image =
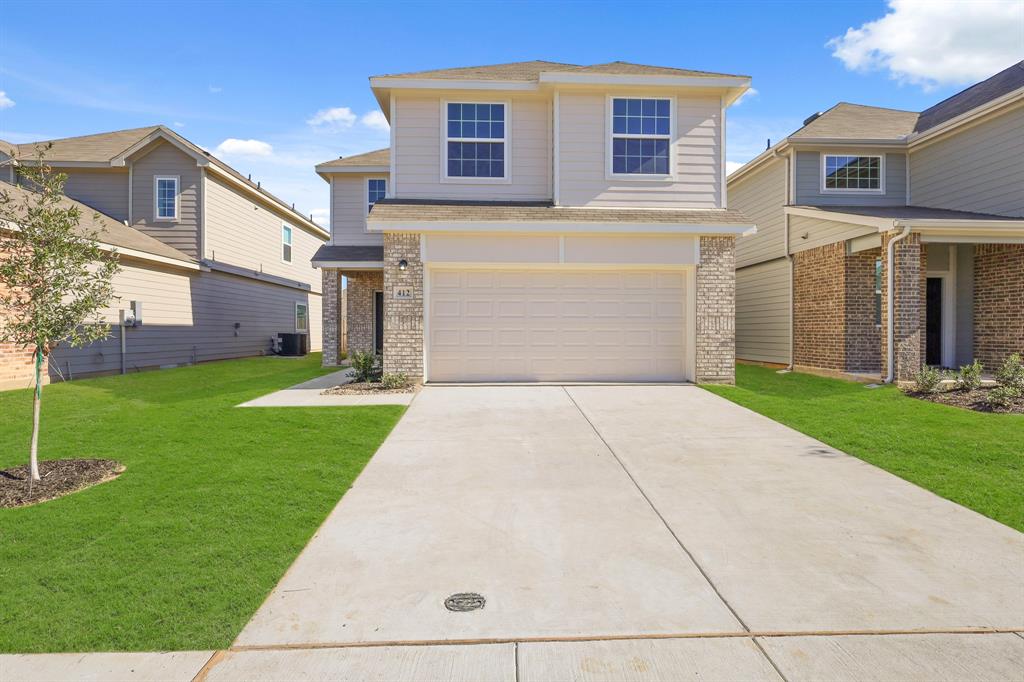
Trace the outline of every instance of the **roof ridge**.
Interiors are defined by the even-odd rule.
[[[440,67],[407,72],[382,74],[374,77],[408,76],[441,71],[467,71],[475,69],[491,68],[517,65],[534,64],[548,64],[556,66],[565,66],[578,67],[582,65],[575,64],[556,62],[545,60],[522,60],[507,62],[451,67]]]
[[[833,107],[825,111],[829,111],[840,105],[855,106],[853,107],[865,108],[904,113],[910,113],[917,114],[921,112],[913,110],[907,110],[888,107],[883,107],[852,102],[844,101],[839,101]]]
[[[160,124],[145,126],[133,128],[80,135],[46,139],[22,143],[20,145],[33,145],[43,143],[54,143],[93,137],[101,137],[113,135],[147,130],[151,132],[159,128],[164,127]]]

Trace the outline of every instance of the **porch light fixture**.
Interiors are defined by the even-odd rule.
[[[406,259],[401,259],[398,263],[398,267],[400,271],[404,271],[407,269],[408,263]]]

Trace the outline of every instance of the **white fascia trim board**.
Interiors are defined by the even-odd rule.
[[[539,82],[549,84],[647,86],[719,88],[749,88],[751,81],[750,77],[702,77],[684,76],[583,73],[550,71],[539,73]]]
[[[908,138],[908,144],[912,147],[918,146],[953,129],[982,117],[1006,105],[1019,101],[1024,101],[1024,86],[946,121],[934,127],[920,133],[911,134]]]
[[[121,256],[188,269],[198,271],[202,267],[197,263],[154,254],[134,249],[98,242],[99,249]]]
[[[311,260],[313,268],[330,268],[365,271],[378,270],[383,269],[384,265],[383,261],[343,261],[321,260]]]
[[[370,79],[370,88],[448,90],[503,90],[534,91],[539,89],[538,84],[532,81],[491,80],[425,79],[374,77]]]
[[[920,239],[922,243],[944,243],[989,244],[1024,244],[1024,235],[1019,236],[1007,235],[1002,236],[998,235],[994,235],[960,234],[954,235],[942,233],[931,233],[926,232],[920,233]]]
[[[111,160],[109,165],[114,166],[125,166],[126,159],[158,139],[162,139],[175,147],[195,160],[198,166],[204,166],[211,165],[210,159],[161,130],[156,130],[148,135],[125,150]]]
[[[374,165],[335,167],[320,165],[315,168],[316,172],[323,175],[350,173],[390,173],[390,165]]]
[[[371,221],[366,228],[370,232],[465,233],[469,232],[549,234],[570,233],[619,234],[735,235],[748,236],[756,233],[756,224],[689,224],[667,223],[610,223],[588,222],[528,222],[416,221]]]
[[[784,214],[830,221],[875,227],[882,231],[895,229],[896,220],[892,218],[882,218],[831,211],[794,207],[784,207]]]
[[[727,183],[735,182],[748,175],[758,167],[771,160],[784,157],[783,151],[788,147],[788,141],[784,139],[767,149],[732,173],[727,175]]]

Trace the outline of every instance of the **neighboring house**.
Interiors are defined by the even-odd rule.
[[[338,318],[347,317],[349,349],[382,352],[384,373],[402,373],[417,381],[679,381],[732,382],[734,377],[734,249],[736,236],[754,231],[754,225],[739,212],[725,208],[725,110],[749,87],[749,77],[621,63],[583,66],[538,61],[372,77],[370,85],[391,127],[391,148],[320,164],[315,170],[331,184],[331,240],[312,261],[323,270],[325,327],[324,364],[336,364]],[[341,277],[347,278],[347,307],[341,312],[337,306]]]
[[[804,126],[729,176],[729,204],[755,219],[760,230],[737,243],[737,356],[742,359],[909,381],[925,364],[953,367],[979,360],[992,371],[1010,353],[1024,351],[1024,61],[920,113],[842,103],[807,120]]]
[[[308,332],[312,351],[321,349],[321,292],[319,276],[309,260],[330,234],[232,168],[164,126],[53,140],[44,162],[67,175],[65,194],[84,205],[83,216],[98,212],[106,225],[117,224],[123,234],[136,236],[145,247],[116,242],[123,266],[114,283],[118,300],[106,317],[116,325],[108,339],[77,350],[63,345],[52,355],[51,377],[121,371],[121,332],[125,342],[124,366],[129,370],[270,353],[277,333]],[[0,180],[18,182],[18,167],[35,163],[36,148],[48,142],[0,146]],[[118,328],[119,311],[129,309],[134,301],[141,309],[141,326]]]

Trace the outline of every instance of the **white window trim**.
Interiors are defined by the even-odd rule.
[[[874,154],[859,152],[821,152],[820,157],[820,194],[885,195],[886,165],[886,154]],[[864,189],[856,188],[838,189],[826,188],[826,157],[851,156],[871,158],[871,157],[880,159],[879,171],[880,175],[880,187],[876,189]]]
[[[390,188],[387,176],[366,176],[363,183],[364,195],[364,205],[366,209],[365,215],[368,216],[370,211],[369,200],[369,182],[372,180],[383,180],[385,183],[385,199],[389,196],[388,192]]]
[[[677,180],[677,102],[675,97],[662,94],[642,94],[624,93],[606,95],[606,132],[605,136],[606,150],[606,180],[623,180],[631,182],[648,182],[671,181]],[[670,173],[666,175],[617,173],[613,172],[613,139],[616,135],[613,131],[613,99],[653,99],[668,100],[670,105],[669,158],[669,167]],[[664,139],[664,135],[625,134],[618,136],[645,139]]]
[[[511,167],[511,146],[512,109],[510,100],[478,100],[470,98],[450,99],[441,98],[440,111],[440,139],[441,143],[440,164],[440,179],[441,183],[460,184],[511,184],[512,180]],[[448,175],[447,145],[448,141],[455,141],[504,143],[504,178],[480,178],[457,176],[453,177]],[[505,112],[504,131],[504,137],[500,139],[496,138],[448,138],[447,131],[447,109],[449,103],[488,104],[499,104],[504,105]]]
[[[281,262],[285,264],[291,264],[294,260],[294,244],[295,230],[293,226],[287,223],[281,223],[280,244],[281,244],[280,257]],[[284,257],[284,246],[289,245],[291,258],[286,260]],[[289,231],[290,242],[285,242],[284,235],[286,229]]]
[[[295,303],[294,320],[295,333],[309,333],[310,322],[309,315],[309,307],[308,303],[296,301]],[[305,308],[305,313],[306,329],[300,329],[298,325],[299,318],[298,311],[300,306]]]
[[[180,176],[174,175],[158,175],[154,176],[153,187],[153,210],[154,222],[178,222],[180,218],[180,196],[181,192],[180,181]],[[159,183],[162,180],[173,180],[175,184],[175,192],[174,217],[159,217],[159,197],[158,193]]]

